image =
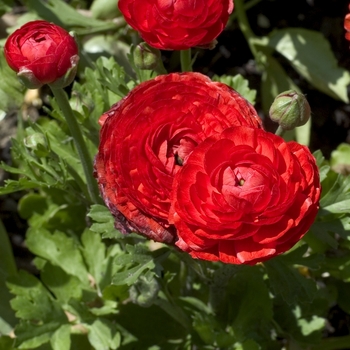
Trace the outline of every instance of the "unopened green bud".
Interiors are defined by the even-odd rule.
[[[310,117],[311,111],[309,104],[304,95],[293,90],[288,90],[278,95],[275,99],[270,108],[269,113],[271,120],[278,123],[283,130],[291,130],[296,127],[304,125],[308,121]]]
[[[140,276],[137,282],[130,287],[129,291],[130,299],[136,304],[143,307],[148,307],[152,305],[157,298],[158,292],[160,288],[159,284],[154,276],[147,276],[148,275]]]
[[[50,149],[48,140],[47,140],[46,136],[40,133],[33,133],[25,138],[24,141],[24,145],[28,148],[32,150],[37,157],[45,157],[50,153]]]
[[[159,62],[161,59],[161,54],[159,50],[151,47],[148,44],[144,43],[139,43],[141,44],[137,45],[134,51],[134,60],[135,66],[139,68],[140,69],[149,70],[154,69],[158,66]]]

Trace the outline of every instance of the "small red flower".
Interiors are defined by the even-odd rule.
[[[184,50],[196,46],[206,46],[212,41],[217,38],[224,28],[233,9],[233,0],[179,0],[175,1],[171,0],[119,0],[118,6],[128,24],[140,33],[141,37],[150,45],[158,49],[173,50]]]
[[[156,241],[171,243],[176,239],[175,229],[168,221],[171,193],[175,174],[181,169],[187,158],[198,145],[208,137],[221,132],[231,126],[247,125],[261,129],[261,121],[253,107],[235,91],[226,85],[212,81],[207,77],[198,73],[175,73],[158,77],[140,84],[125,98],[112,107],[112,109],[101,117],[102,128],[101,130],[99,151],[96,157],[95,165],[96,175],[104,201],[116,218],[116,227],[123,232],[136,231]]]
[[[6,42],[4,50],[6,60],[11,68],[18,73],[18,76],[28,88],[37,88],[45,84],[53,84],[57,87],[67,86],[74,79],[77,63],[79,59],[78,54],[78,47],[73,37],[62,28],[52,23],[40,20],[27,23],[10,35]]]
[[[346,30],[345,37],[349,42],[350,40],[350,13],[349,13],[345,16],[344,23],[344,29]],[[350,4],[349,6],[349,12],[350,10]]]
[[[170,211],[169,222],[175,224],[179,240],[175,243],[181,249],[191,254],[193,258],[237,264],[254,264],[271,258],[288,250],[302,238],[314,221],[319,207],[320,189],[319,173],[315,161],[308,148],[295,142],[286,142],[280,137],[256,128],[242,126],[228,129],[208,138],[192,151],[181,170],[176,174],[173,187],[172,207]]]

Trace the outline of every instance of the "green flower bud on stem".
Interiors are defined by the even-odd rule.
[[[134,62],[137,68],[142,69],[148,69],[146,70],[156,69],[161,59],[161,54],[159,50],[151,47],[147,44],[143,42],[136,46],[135,50],[134,51]]]
[[[278,123],[283,130],[291,130],[296,127],[304,125],[308,121],[310,117],[311,111],[309,104],[304,95],[293,90],[288,90],[278,95],[275,99],[270,108],[269,113],[271,120]]]

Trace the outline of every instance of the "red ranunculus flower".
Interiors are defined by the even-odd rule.
[[[28,88],[37,88],[45,84],[52,84],[56,87],[63,87],[69,85],[74,78],[78,61],[78,47],[73,37],[61,27],[43,20],[38,20],[27,23],[10,35],[6,42],[4,50],[6,60],[11,68],[18,73],[18,76]]]
[[[198,73],[175,73],[161,76],[140,84],[127,96],[101,117],[102,126],[99,151],[95,161],[95,169],[101,192],[106,204],[116,218],[116,227],[123,232],[136,231],[157,241],[172,243],[176,237],[174,226],[169,226],[168,219],[173,178],[194,148],[209,136],[219,133],[231,126],[247,125],[261,129],[261,122],[254,108],[234,90],[224,84],[213,82],[207,77]]]
[[[233,0],[179,0],[175,1],[171,0],[119,0],[118,5],[128,24],[140,33],[141,37],[150,45],[158,49],[173,50],[183,50],[195,46],[206,46],[217,37],[223,30],[233,9]]]
[[[294,142],[286,142],[280,137],[260,129],[242,126],[226,129],[223,133],[212,136],[195,148],[174,180],[174,189],[169,220],[175,224],[179,239],[175,244],[195,258],[237,264],[256,264],[286,251],[299,241],[313,223],[319,207],[320,187],[319,173],[314,158],[306,147]]]
[[[344,29],[346,30],[345,37],[349,42],[350,40],[350,13],[349,13],[345,16],[344,23]],[[350,4],[349,6],[349,11],[350,9]]]

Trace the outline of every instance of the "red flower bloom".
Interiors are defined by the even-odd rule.
[[[345,37],[349,42],[350,40],[350,13],[346,15],[344,21],[344,29],[346,30]],[[349,6],[349,11],[350,9],[350,4]]]
[[[261,121],[253,107],[235,91],[226,85],[212,81],[204,75],[197,73],[176,73],[157,77],[138,86],[127,96],[101,117],[102,126],[99,150],[95,163],[96,174],[102,195],[107,205],[116,218],[116,227],[124,232],[136,231],[157,241],[172,243],[176,237],[174,227],[169,225],[168,219],[173,178],[194,148],[209,136],[219,133],[231,126],[247,125],[261,128]]]
[[[128,24],[140,33],[141,37],[150,45],[158,49],[173,50],[183,50],[195,46],[206,46],[218,36],[223,30],[233,9],[233,0],[179,0],[175,1],[171,0],[119,0],[118,6]]]
[[[195,148],[174,180],[174,189],[169,221],[175,224],[179,239],[175,244],[195,258],[237,264],[256,264],[286,251],[299,241],[313,223],[319,207],[320,187],[319,173],[314,158],[306,147],[294,142],[286,142],[280,137],[260,129],[242,126],[226,129],[223,133],[212,136]]]
[[[42,20],[38,20],[27,23],[8,37],[4,50],[5,57],[10,67],[17,72],[19,77],[28,88],[37,88],[45,84],[51,84],[56,83],[57,87],[67,86],[74,78],[76,70],[76,66],[79,59],[78,54],[78,47],[73,37],[62,28],[54,24]]]

